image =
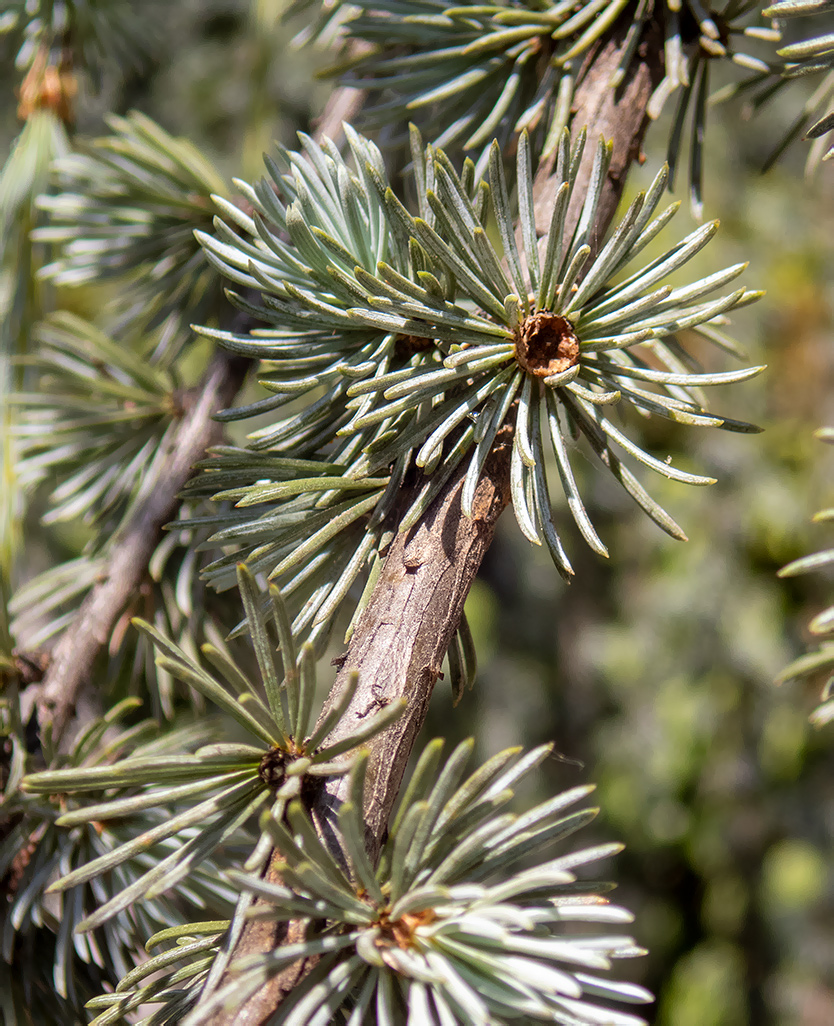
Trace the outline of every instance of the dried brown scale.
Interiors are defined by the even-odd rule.
[[[29,652],[22,652],[16,649],[13,651],[14,668],[19,683],[24,689],[30,685],[40,683],[49,666],[50,658],[48,651],[36,650]]]
[[[41,824],[32,832],[27,841],[14,857],[6,875],[0,883],[0,893],[3,893],[10,903],[16,894],[28,866],[35,854],[46,829],[46,824]]]
[[[562,316],[543,311],[539,311],[526,318],[518,330],[515,343],[515,357],[518,364],[524,371],[542,378],[564,372],[579,362],[579,342],[570,321]]]
[[[276,746],[264,754],[259,763],[258,774],[261,781],[272,791],[276,793],[286,780],[286,766],[295,759],[307,757],[307,753],[301,749],[290,738],[290,749],[286,750]],[[322,788],[323,782],[321,777],[303,774],[301,778],[300,793],[300,798],[304,806],[310,809],[318,798]]]
[[[437,918],[434,910],[430,908],[412,913],[407,913],[397,920],[391,921],[385,912],[381,915],[377,924],[381,934],[375,941],[375,947],[382,949],[395,946],[406,951],[414,945],[414,935],[418,927],[429,924]]]
[[[153,622],[157,609],[154,597],[154,579],[147,573],[139,584],[129,602],[115,624],[107,647],[108,653],[111,658],[117,655],[131,626],[131,620],[136,616],[140,616],[144,619]],[[98,581],[105,579],[99,576]]]
[[[162,402],[163,410],[173,418],[179,420],[185,415],[190,407],[193,403],[186,389],[178,388],[165,395]]]
[[[19,102],[17,113],[20,120],[27,121],[36,110],[45,109],[52,110],[66,126],[74,123],[73,105],[77,91],[77,82],[72,69],[71,55],[65,52],[59,66],[49,63],[49,50],[41,47],[22,83],[18,94]]]
[[[287,753],[276,747],[265,753],[260,762],[258,772],[259,777],[267,787],[276,790],[283,782],[285,778],[285,768],[288,758]]]

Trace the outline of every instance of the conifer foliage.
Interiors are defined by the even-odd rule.
[[[643,952],[620,928],[632,919],[586,871],[620,847],[573,840],[598,810],[570,811],[593,790],[584,785],[523,808],[516,795],[553,748],[506,749],[471,770],[472,740],[443,756],[443,740],[424,743],[384,829],[374,835],[369,812],[403,775],[413,737],[386,762],[378,753],[416,706],[424,711],[440,667],[409,667],[404,698],[387,698],[388,679],[362,680],[353,643],[367,643],[398,545],[425,529],[431,512],[457,489],[457,519],[474,535],[482,531],[485,488],[504,495],[525,538],[548,551],[563,578],[575,575],[568,553],[576,531],[600,557],[610,554],[580,491],[577,459],[589,459],[673,539],[686,534],[642,483],[648,471],[687,485],[714,481],[653,454],[641,428],[648,419],[746,433],[757,430],[707,396],[759,374],[727,332],[728,315],[762,296],[741,281],[748,264],[702,267],[716,221],[676,235],[669,226],[679,204],[665,205],[688,116],[693,207],[700,212],[708,65],[743,92],[830,67],[829,36],[777,50],[780,18],[825,12],[831,4],[780,2],[761,15],[754,4],[514,3],[451,6],[444,0],[294,6],[316,26],[302,35],[332,47],[339,90],[364,89],[372,100],[333,136],[298,132],[299,148],[275,147],[260,180],[226,182],[199,149],[137,112],[109,116],[96,139],[74,136],[79,74],[89,92],[161,47],[165,4],[23,0],[0,7],[0,38],[16,59],[22,128],[0,176],[3,508],[0,577],[0,786],[0,1009],[10,1024],[231,1023],[244,1003],[263,1000],[258,1021],[300,1026],[544,1022],[638,1026],[649,991],[619,979],[618,962]],[[613,221],[618,151],[581,107],[590,69],[612,39],[620,49],[606,88],[615,94],[640,64],[655,77],[628,143],[628,161],[638,152],[645,125],[677,91],[667,164]],[[48,529],[69,524],[84,531],[83,551],[44,568],[21,561],[19,538],[27,501]],[[446,610],[446,622],[419,627],[443,637],[455,700],[476,683],[474,644],[464,617]],[[320,663],[337,626],[347,647],[330,690]],[[80,287],[107,290],[101,311],[72,306]],[[540,224],[542,167],[555,196]],[[789,574],[832,561],[827,552],[785,568]],[[821,138],[832,129],[829,113],[808,134]],[[830,660],[828,650],[793,669],[799,672]],[[830,610],[813,627],[829,631]]]

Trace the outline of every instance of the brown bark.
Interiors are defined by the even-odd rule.
[[[329,701],[345,686],[349,672],[359,671],[359,687],[337,730],[338,737],[349,734],[373,711],[403,696],[409,699],[406,711],[398,721],[371,742],[364,810],[368,853],[376,859],[414,742],[422,725],[444,655],[458,627],[467,595],[492,538],[498,517],[509,501],[509,456],[513,430],[508,426],[500,435],[480,482],[472,519],[462,516],[460,498],[466,464],[455,474],[416,527],[395,537],[370,603],[358,623]],[[644,108],[661,75],[662,39],[651,27],[622,86],[614,94],[607,86],[618,64],[627,21],[592,53],[576,91],[574,131],[587,127],[589,137],[567,223],[575,225],[593,162],[596,139],[601,135],[613,141],[613,157],[601,199],[598,223],[600,240],[611,221],[624,188],[627,169],[638,156],[648,120]],[[215,1014],[210,1026],[264,1026],[309,965],[297,963],[275,977],[240,1008]],[[541,165],[534,184],[537,226],[546,233],[556,187],[552,179],[553,163]],[[255,920],[246,927],[233,957],[269,950],[284,940],[277,924],[271,933]],[[344,798],[345,779],[334,780],[312,812],[321,824],[331,819],[331,810]]]
[[[375,861],[414,741],[424,721],[433,686],[439,678],[441,665],[461,618],[466,597],[493,536],[498,517],[510,501],[509,475],[512,429],[508,424],[499,434],[476,492],[471,519],[460,511],[464,472],[458,473],[415,527],[396,536],[369,604],[359,622],[328,704],[343,690],[351,673],[358,670],[359,684],[350,706],[331,737],[334,741],[353,733],[367,715],[397,699],[406,698],[409,703],[403,715],[370,745],[364,812],[368,852]],[[347,778],[337,778],[329,787],[330,804],[337,805],[343,798]],[[324,819],[328,813],[328,800],[324,799],[322,808],[313,811]]]
[[[566,216],[565,238],[569,238],[579,218],[583,191],[580,184],[589,182],[599,136],[613,143],[612,157],[597,213],[598,236],[589,244],[596,250],[613,218],[624,189],[629,168],[641,155],[642,141],[649,122],[646,107],[650,97],[662,77],[662,40],[660,26],[649,21],[635,59],[619,87],[613,91],[608,85],[618,66],[624,38],[630,23],[627,18],[611,36],[596,45],[580,74],[572,107],[572,132],[574,139],[583,128],[587,129],[587,139],[580,166],[574,198],[581,200],[572,204]],[[534,181],[535,225],[540,236],[547,233],[556,192],[560,184],[553,177],[556,156],[555,152],[539,164]]]
[[[137,591],[166,524],[175,519],[180,502],[179,496],[195,462],[203,457],[208,446],[218,439],[219,426],[212,419],[215,413],[231,404],[243,381],[249,361],[220,353],[214,357],[200,385],[184,398],[185,413],[174,436],[166,459],[157,461],[156,479],[143,483],[146,498],[137,507],[113,545],[113,554],[103,578],[95,585],[82,604],[75,619],[55,647],[41,685],[37,703],[38,719],[41,729],[51,722],[54,743],[59,742],[70,721],[81,689],[90,678],[96,658],[109,640],[116,623],[131,596]]]

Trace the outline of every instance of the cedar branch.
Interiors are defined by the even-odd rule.
[[[491,541],[497,519],[509,501],[509,453],[513,430],[508,427],[500,436],[480,482],[472,519],[462,516],[460,501],[465,465],[452,478],[416,527],[395,537],[371,600],[359,621],[330,696],[330,704],[346,685],[349,672],[359,670],[359,686],[332,739],[351,733],[369,713],[403,696],[409,700],[404,715],[371,744],[364,810],[367,850],[376,859],[415,738],[422,726],[441,663],[457,629],[467,595]],[[613,141],[613,156],[599,207],[599,240],[606,233],[624,189],[628,169],[639,154],[647,125],[646,104],[662,74],[662,40],[656,26],[650,24],[629,72],[616,93],[607,86],[618,64],[630,18],[625,20],[591,53],[578,83],[574,105],[574,133],[586,126],[589,138],[567,222],[575,225],[590,173],[596,139],[601,135]],[[302,961],[277,974],[242,1006],[214,1014],[209,1026],[266,1026],[287,993],[313,965]],[[252,921],[244,928],[233,957],[271,950],[285,942],[287,925]],[[542,235],[549,223],[555,188],[552,162],[541,165],[534,184],[537,224]],[[326,838],[333,838],[333,811],[344,798],[345,780],[333,780],[312,811]],[[278,879],[270,865],[265,873],[268,879]]]

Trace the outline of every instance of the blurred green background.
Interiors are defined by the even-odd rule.
[[[546,554],[532,550],[507,514],[466,607],[481,661],[478,681],[456,710],[441,683],[433,703],[426,734],[477,735],[481,757],[512,744],[554,740],[557,753],[541,775],[539,796],[591,780],[598,784],[597,837],[624,841],[626,851],[603,870],[619,884],[617,899],[636,913],[635,936],[651,953],[622,969],[657,992],[656,1026],[832,1026],[834,1012],[834,726],[818,732],[807,725],[821,682],[774,686],[773,677],[807,645],[807,619],[831,600],[832,583],[819,576],[777,581],[777,568],[831,540],[809,517],[831,495],[830,451],[812,438],[813,429],[834,419],[834,166],[825,166],[807,180],[801,142],[765,177],[758,170],[800,98],[787,89],[770,110],[751,121],[729,106],[710,111],[704,211],[722,220],[720,237],[699,258],[705,270],[748,258],[747,284],[768,289],[764,301],[735,316],[734,334],[769,371],[751,384],[718,392],[715,408],[760,423],[765,433],[753,437],[649,422],[641,429],[658,454],[720,478],[710,489],[692,489],[656,478],[649,486],[690,535],[685,545],[663,535],[587,461],[583,493],[612,558],[607,563],[588,551],[566,515],[559,513],[577,579],[568,587],[558,579]],[[256,177],[272,140],[292,144],[294,131],[320,113],[331,86],[310,76],[327,62],[325,53],[290,46],[304,18],[279,26],[281,4],[267,0],[188,0],[162,9],[155,57],[139,70],[105,76],[99,89],[82,88],[77,131],[99,134],[103,112],[139,109],[203,147],[226,176]],[[14,70],[0,62],[2,150],[17,131]],[[665,155],[663,123],[649,129],[644,167],[635,169],[630,194],[647,182]],[[46,543],[32,517],[28,530],[28,563],[43,566]],[[66,530],[57,543],[69,555],[84,539]],[[671,230],[681,236],[692,227],[684,205]],[[75,293],[72,305],[89,308],[94,298]]]

